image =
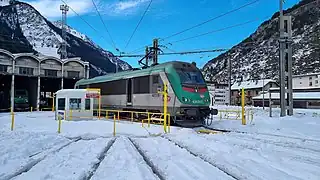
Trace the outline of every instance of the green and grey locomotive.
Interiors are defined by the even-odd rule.
[[[159,112],[163,112],[163,96],[158,92],[164,89],[163,88],[165,81],[168,85],[168,111],[174,124],[180,125],[186,127],[192,127],[202,125],[203,120],[211,114],[217,114],[217,110],[210,109],[210,98],[206,83],[201,72],[197,67],[190,63],[176,61],[172,61],[152,66],[144,69],[124,71],[97,77],[90,79],[83,79],[76,82],[75,87],[80,89],[89,88],[101,88],[101,108],[140,111]]]

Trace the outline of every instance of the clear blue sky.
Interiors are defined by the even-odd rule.
[[[151,43],[153,38],[163,38],[202,22],[236,8],[253,1],[254,0],[153,0],[151,6],[127,48],[125,46],[131,34],[149,3],[149,0],[95,0],[110,33],[116,45],[121,51],[128,52],[132,51]],[[279,8],[279,0],[260,0],[260,1],[243,9],[210,22],[204,25],[184,33],[161,42],[163,44],[190,37],[199,34],[259,18],[261,19],[252,23],[197,38],[173,44],[168,46],[172,50],[162,49],[166,52],[179,51],[186,51],[200,49],[229,48],[235,45],[255,31],[258,26],[265,20],[269,19]],[[68,24],[72,27],[88,36],[95,42],[105,49],[115,53],[117,53],[107,40],[109,37],[92,4],[91,0],[65,0],[74,9],[100,33],[97,33],[70,11],[68,19]],[[220,54],[218,53],[204,53],[206,54],[163,56],[158,57],[160,62],[175,60],[188,61],[188,62],[195,61],[200,69],[209,60]],[[60,19],[60,13],[58,8],[53,8],[62,2],[58,0],[31,0],[31,3],[42,13],[51,20]],[[286,9],[299,2],[299,0],[286,0],[284,7]],[[122,58],[133,66],[137,66],[138,58]],[[144,53],[144,49],[142,49],[138,54]],[[101,39],[101,35],[105,37]]]

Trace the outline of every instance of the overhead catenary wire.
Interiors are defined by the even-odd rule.
[[[97,12],[100,19],[104,26],[104,27],[106,30],[108,34],[113,46],[115,50],[118,50],[118,48],[117,48],[115,43],[106,25],[101,15],[95,2],[93,1],[95,0],[92,0],[93,6],[94,4],[95,9]]]
[[[216,52],[221,52],[229,50],[230,49],[211,49],[213,50],[209,50],[195,51],[191,51],[179,52],[165,53],[157,54],[160,55],[178,55],[193,54],[203,53]],[[125,55],[115,56],[118,57],[144,57],[145,55],[146,54],[141,54],[139,55]]]
[[[152,0],[150,0],[150,1],[147,7],[144,12],[135,28],[126,44],[125,49],[126,49],[134,35],[141,23],[146,14],[150,7],[152,2],[154,1]]]
[[[110,42],[103,36],[100,34],[102,33],[100,33],[89,23],[81,16],[70,6],[63,0],[61,0],[64,4],[68,5],[69,8],[83,21],[93,30],[98,34],[100,35],[100,37],[104,39],[112,46]]]
[[[210,19],[200,23],[188,28],[173,34],[168,36],[164,38],[160,38],[159,41],[163,41],[170,38],[178,35],[191,30],[197,27],[201,26],[210,22],[217,19],[230,14],[235,12],[246,7],[256,3],[261,0],[255,0],[236,8],[219,15],[214,17]],[[139,52],[144,50],[146,46],[150,46],[153,44],[148,44],[148,45],[138,48],[130,52],[129,53],[129,54]]]
[[[182,39],[178,40],[168,43],[166,44],[171,44],[180,42],[196,38],[204,36],[210,34],[214,33],[219,32],[230,29],[242,26],[255,22],[256,22],[262,19],[263,18],[256,18],[242,23],[240,23],[233,25],[218,29],[210,31],[203,33],[197,35]]]
[[[246,7],[256,3],[260,1],[261,0],[255,0],[253,1],[252,1],[239,7],[226,12],[210,19],[195,25],[188,28],[180,31],[171,35],[168,36],[164,38],[161,38],[161,40],[165,40],[173,37],[183,33],[191,30],[198,27],[208,23],[214,20],[218,19],[227,15],[235,12]]]

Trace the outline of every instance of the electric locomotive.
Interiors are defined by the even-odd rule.
[[[75,87],[80,89],[89,88],[101,88],[101,107],[108,109],[130,110],[137,111],[159,112],[163,112],[163,96],[158,92],[163,90],[164,84],[165,82],[168,86],[168,112],[171,116],[172,123],[185,127],[190,127],[201,126],[204,119],[211,114],[215,115],[218,113],[216,109],[210,109],[210,98],[206,83],[200,70],[194,64],[177,61],[173,61],[156,65],[143,69],[124,71],[97,77],[90,79],[83,79],[76,82]]]

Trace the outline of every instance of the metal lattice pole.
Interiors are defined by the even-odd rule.
[[[65,59],[67,58],[67,54],[66,45],[67,47],[66,38],[66,25],[67,17],[67,13],[69,10],[69,9],[68,5],[63,5],[65,4],[61,5],[60,4],[60,9],[62,12],[62,19],[61,28],[62,32],[61,34],[62,38],[61,47],[61,59]]]
[[[279,47],[280,45],[279,52],[279,63],[280,69],[279,67],[280,74],[279,72],[280,82],[280,109],[281,107],[280,117],[282,117],[286,115],[286,111],[285,88],[285,81],[284,56],[284,30],[283,11],[283,0],[279,0],[280,2],[280,13],[279,22],[280,26],[279,28],[280,32]]]

